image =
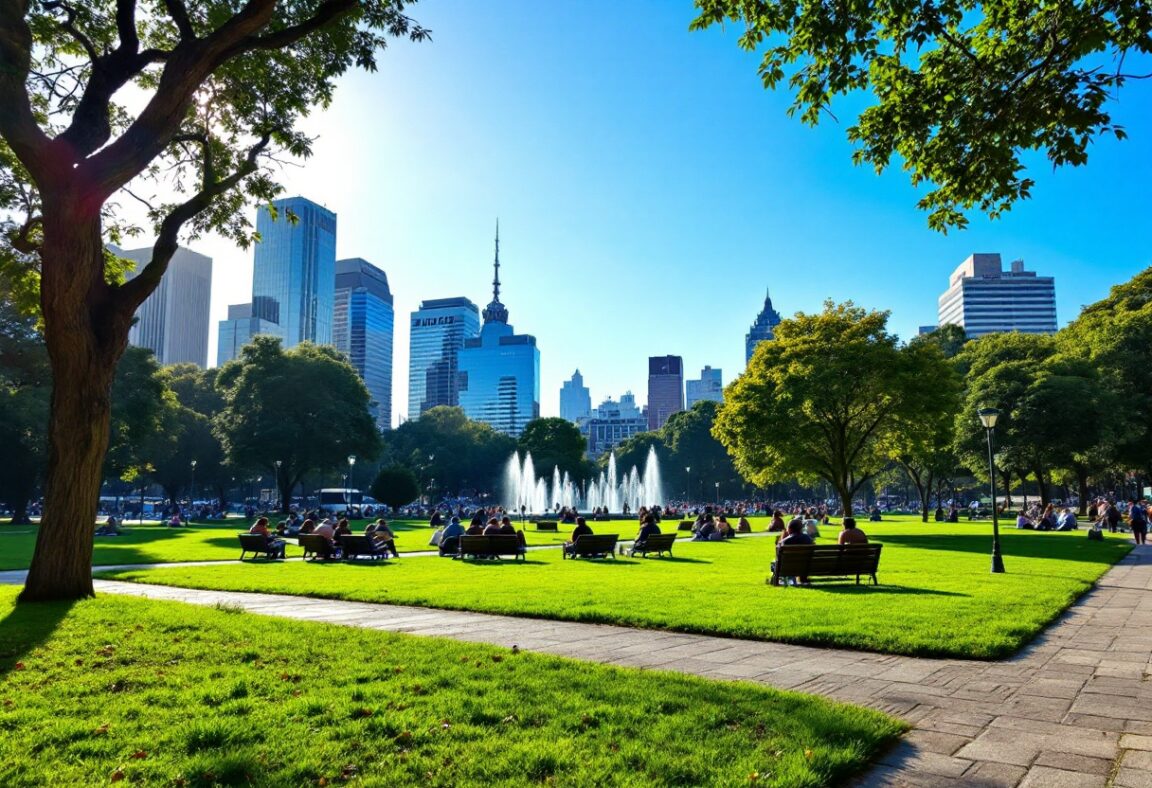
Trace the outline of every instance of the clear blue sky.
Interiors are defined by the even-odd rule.
[[[736,48],[736,30],[688,33],[694,9],[687,0],[630,0],[626,2],[429,0],[411,7],[411,14],[433,30],[432,43],[397,42],[382,56],[380,72],[347,77],[333,105],[306,123],[318,137],[314,159],[283,172],[288,194],[305,194],[339,213],[338,256],[362,256],[386,270],[397,302],[394,415],[407,412],[407,315],[422,299],[465,295],[482,307],[490,298],[493,229],[500,217],[503,298],[517,332],[536,334],[542,357],[542,414],[557,415],[559,385],[580,367],[595,402],[631,389],[644,403],[648,355],[682,354],[690,378],[706,364],[723,369],[725,384],[744,369],[744,336],[769,287],[779,312],[817,311],[826,297],[892,311],[891,328],[905,339],[936,319],[936,301],[953,269],[971,252],[998,252],[1056,280],[1060,324],[1151,263],[1152,84],[1127,87],[1115,114],[1132,136],[1127,142],[1097,141],[1087,167],[1054,172],[1041,161],[1033,171],[1036,197],[995,223],[974,215],[970,229],[944,236],[929,230],[915,204],[919,196],[899,170],[880,176],[852,165],[845,134],[852,112],[813,130],[786,116],[789,95],[764,91],[756,74],[757,58]],[[195,245],[216,258],[212,320],[250,296],[251,254],[207,239]]]

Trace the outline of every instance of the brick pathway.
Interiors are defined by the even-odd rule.
[[[857,784],[864,786],[970,785],[977,786],[1152,788],[1152,548],[1137,548],[1031,645],[1015,657],[999,662],[922,659],[615,627],[421,608],[307,599],[301,597],[206,591],[97,580],[98,591],[209,605],[233,604],[255,613],[509,646],[622,666],[671,670],[718,679],[746,680],[877,708],[908,720],[916,727]],[[18,582],[21,573],[3,573],[0,581]]]

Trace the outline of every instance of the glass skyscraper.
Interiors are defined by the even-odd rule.
[[[391,428],[392,406],[392,371],[394,320],[393,299],[385,272],[360,258],[336,260],[334,303],[332,322],[333,343],[337,349],[345,353],[364,381],[371,395],[371,411],[379,429],[384,430]]]
[[[750,361],[756,347],[760,342],[774,339],[774,329],[781,321],[781,316],[773,307],[770,294],[766,294],[764,306],[746,336],[746,363]]]
[[[335,268],[336,214],[303,197],[293,197],[274,201],[272,205],[278,216],[274,220],[267,210],[258,211],[257,228],[260,238],[254,253],[252,316],[275,325],[286,349],[305,341],[321,344],[332,344],[332,322]]]
[[[217,366],[222,366],[239,355],[242,348],[254,337],[261,334],[279,336],[277,325],[252,316],[252,304],[228,305],[228,319],[219,322]]]
[[[648,427],[650,431],[659,430],[671,415],[684,410],[683,362],[680,356],[669,355],[649,358],[648,397]]]
[[[458,391],[458,354],[467,338],[475,337],[480,327],[478,307],[466,297],[424,300],[419,309],[411,313],[408,414],[410,420],[418,419],[424,411],[439,405],[455,406],[459,404]]]
[[[516,335],[508,320],[508,309],[499,301],[499,237],[497,228],[493,300],[484,310],[484,324],[478,337],[466,340],[459,354],[459,402],[468,417],[488,424],[498,431],[518,437],[529,421],[539,417],[539,391],[540,355],[534,335]]]

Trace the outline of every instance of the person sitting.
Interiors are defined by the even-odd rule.
[[[465,532],[466,535],[481,535],[485,533],[486,527],[483,519],[474,518]]]
[[[650,515],[643,523],[634,541],[632,553],[644,547],[648,538],[662,533],[654,517]]]
[[[738,523],[736,531],[739,533],[751,533],[751,525],[746,515],[741,514]]]
[[[882,521],[882,513],[880,508],[878,505],[874,505],[870,511],[869,522],[878,522]]]
[[[325,559],[335,557],[337,552],[337,546],[335,540],[335,528],[327,519],[316,525],[312,533],[315,535],[322,536],[325,541],[324,546],[319,552],[321,557]]]
[[[1033,530],[1035,526],[1031,520],[1027,516],[1024,511],[1020,511],[1016,521],[1016,528],[1019,529]]]
[[[347,518],[341,518],[337,523],[334,529],[334,538],[338,541],[341,536],[352,534]]]
[[[114,515],[109,515],[104,525],[98,527],[94,533],[94,536],[118,536],[122,534],[119,527],[119,522]]]
[[[944,515],[944,511],[942,505],[938,505],[935,511],[934,518],[935,522],[941,522],[945,519]]]
[[[736,532],[727,520],[726,515],[721,515],[718,519],[716,527],[716,531],[720,539],[731,539],[736,537]]]
[[[712,514],[705,514],[703,522],[696,531],[693,537],[692,541],[706,541],[710,540],[717,530]]]
[[[1041,518],[1036,524],[1036,530],[1041,531],[1051,531],[1056,529],[1057,522],[1053,504],[1049,503],[1046,507]]]
[[[576,542],[579,537],[585,535],[593,535],[593,530],[586,523],[585,518],[577,516],[576,520],[576,524],[571,534],[570,540],[565,542],[563,548],[566,553],[571,555]]]
[[[438,544],[439,552],[441,556],[458,554],[460,537],[466,533],[471,533],[472,527],[479,527],[480,532],[482,532],[482,526],[477,526],[475,518],[472,525],[467,531],[461,523],[459,517],[452,517],[448,525],[444,527]]]
[[[819,538],[820,534],[818,527],[818,522],[815,518],[815,510],[812,510],[804,520],[804,531],[810,538],[814,539]]]
[[[1071,508],[1064,508],[1057,520],[1056,531],[1069,531],[1078,529],[1078,522],[1076,517]]]
[[[804,523],[801,519],[795,518],[789,523],[787,532],[779,541],[777,545],[778,556],[780,548],[787,546],[808,545],[814,544],[813,539],[806,534]],[[791,578],[792,584],[810,585],[810,579],[805,576]],[[774,575],[776,571],[776,562],[772,562],[770,568]]]
[[[181,527],[185,524],[182,520],[179,512],[175,512],[172,516],[168,523],[168,527]]]
[[[517,535],[518,542],[521,547],[526,547],[526,540],[523,531],[518,531],[512,523],[509,516],[504,515],[501,520],[500,527],[498,533],[505,535]]]
[[[434,528],[443,526],[443,519],[439,509],[435,509],[432,514],[429,525]]]
[[[786,525],[784,521],[782,511],[778,509],[773,511],[771,523],[767,530],[769,532],[784,532],[786,529]]]
[[[868,539],[865,533],[858,528],[854,517],[848,516],[843,519],[842,526],[843,530],[838,535],[837,543],[841,545],[850,544],[868,544]]]
[[[315,533],[315,522],[311,519],[304,519],[302,522],[298,530],[298,535],[309,535]]]
[[[501,533],[501,523],[499,519],[495,517],[489,519],[487,525],[482,530],[482,535],[495,535]]]
[[[959,523],[959,511],[957,507],[953,504],[950,509],[947,518],[947,522],[952,523]]]
[[[399,558],[400,556],[394,542],[395,536],[388,526],[385,518],[379,518],[376,522],[371,525],[372,531],[365,530],[365,534],[372,538],[374,545],[378,552],[382,552],[386,556],[391,552],[394,557]],[[453,518],[458,523],[458,519]]]
[[[269,556],[276,559],[283,559],[286,557],[285,552],[285,541],[275,537],[268,527],[268,519],[265,517],[261,517],[249,528],[249,533],[263,536],[266,542],[267,550]]]

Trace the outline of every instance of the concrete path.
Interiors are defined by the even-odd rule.
[[[971,785],[978,786],[1152,788],[1152,548],[1138,548],[1105,575],[1095,587],[1023,652],[1006,661],[931,660],[635,629],[422,608],[307,599],[290,596],[217,592],[96,580],[97,591],[208,605],[225,604],[262,614],[500,645],[629,667],[671,670],[718,679],[743,680],[814,694],[880,709],[908,720],[916,727],[858,783],[863,786]],[[0,581],[16,582],[21,572],[0,575]]]

